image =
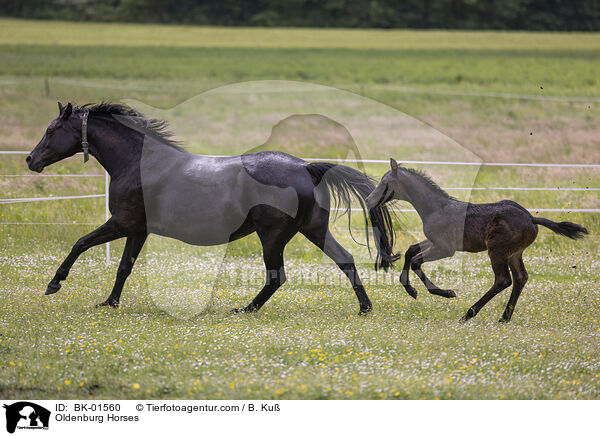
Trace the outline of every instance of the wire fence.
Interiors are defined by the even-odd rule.
[[[106,172],[102,174],[0,174],[0,178],[36,177],[40,178],[45,177],[55,178],[64,177],[105,177],[105,192],[101,194],[16,198],[0,198],[0,205],[17,204],[48,201],[75,200],[91,198],[105,198],[105,220],[109,219],[110,215],[109,204],[109,176]],[[481,166],[571,168],[600,168],[600,164],[570,164],[548,163],[499,163],[438,161],[397,161],[402,164],[423,165]],[[557,187],[510,187],[501,186],[497,187],[442,187],[449,191],[554,191],[558,192],[563,191],[595,192],[600,191],[600,187],[569,187],[565,188]],[[581,213],[600,213],[600,208],[528,208],[532,212]],[[306,161],[327,161],[341,163],[364,163],[389,164],[389,160],[369,159],[341,159],[301,158]],[[98,225],[102,223],[62,222],[0,222],[0,225]],[[0,151],[0,155],[27,155],[30,151]],[[408,209],[392,209],[396,212],[409,213],[417,213],[413,208]],[[110,261],[110,244],[106,243],[106,260]],[[362,211],[353,207],[352,211]],[[597,237],[599,235],[589,235]]]

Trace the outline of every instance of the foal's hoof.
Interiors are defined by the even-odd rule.
[[[501,317],[498,322],[502,323],[506,323],[510,322],[510,318],[506,319],[508,318]]]
[[[417,298],[418,293],[417,292],[412,286],[408,285],[404,287],[409,296],[416,300]]]
[[[360,316],[366,316],[372,312],[373,311],[372,307],[368,307],[364,308],[361,308],[358,314]]]
[[[50,295],[55,293],[59,291],[61,287],[62,286],[58,283],[56,283],[50,282],[47,287],[46,292],[45,290],[45,295]]]
[[[103,302],[96,305],[96,307],[107,307],[118,308],[119,304],[119,302],[114,300],[108,299],[107,300]]]

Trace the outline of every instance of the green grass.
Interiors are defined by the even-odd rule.
[[[228,275],[212,282],[213,270],[221,259],[210,250],[182,248],[161,253],[159,241],[153,240],[129,281],[121,310],[93,309],[93,305],[105,298],[115,266],[105,267],[98,252],[84,256],[59,294],[47,298],[40,294],[58,260],[59,247],[30,244],[37,254],[25,254],[20,246],[3,255],[1,267],[5,297],[1,303],[2,329],[0,360],[3,370],[1,386],[4,398],[336,398],[340,399],[363,398],[539,398],[597,398],[600,386],[598,352],[600,341],[597,280],[598,248],[594,241],[549,250],[555,237],[545,237],[528,252],[526,260],[532,276],[510,325],[497,323],[508,293],[496,298],[470,323],[462,326],[457,320],[490,283],[490,268],[484,255],[461,256],[427,267],[438,283],[458,289],[459,297],[451,302],[431,296],[421,289],[419,301],[413,301],[398,287],[395,277],[379,273],[378,284],[365,265],[360,269],[376,308],[372,316],[358,318],[355,297],[333,266],[323,261],[298,238],[286,250],[289,281],[258,314],[238,316],[228,314],[228,310],[245,304],[252,298],[263,275],[257,247],[244,247],[244,255],[227,256]],[[213,302],[208,312],[192,318],[172,317],[166,313],[188,308],[195,292],[170,283],[173,274],[184,274],[188,287],[213,289]],[[155,268],[157,260],[169,273],[167,278]],[[236,281],[238,271],[244,271],[248,281]]]
[[[200,248],[151,237],[126,286],[119,311],[93,308],[109,294],[123,242],[112,243],[113,262],[106,266],[101,247],[84,254],[59,293],[45,297],[41,292],[76,239],[104,219],[103,199],[0,205],[0,222],[77,222],[73,225],[0,225],[0,395],[4,398],[452,398],[599,398],[600,387],[600,290],[598,286],[599,238],[574,242],[542,231],[524,258],[531,277],[509,326],[497,323],[509,294],[505,290],[471,322],[462,326],[457,319],[491,286],[492,274],[486,254],[464,254],[425,266],[433,281],[458,292],[458,298],[450,301],[431,296],[420,287],[419,301],[411,300],[399,286],[397,273],[374,273],[367,249],[353,242],[345,228],[345,217],[335,224],[335,235],[354,255],[376,310],[366,318],[358,317],[356,297],[330,261],[298,235],[285,250],[288,281],[258,314],[234,316],[228,310],[247,304],[261,286],[263,273],[258,238],[254,235],[223,248]],[[458,160],[478,157],[485,161],[556,162],[600,162],[600,58],[600,36],[592,33],[445,32],[287,29],[235,29],[0,20],[0,149],[32,149],[57,111],[56,100],[80,102],[134,98],[147,113],[167,119],[190,150],[203,153],[238,154],[262,143],[278,114],[320,98],[348,118],[363,157],[414,160]],[[425,169],[443,186],[503,186],[600,187],[600,174],[594,169],[472,168],[432,166]],[[264,79],[294,80],[341,86],[389,106],[377,112],[352,98],[340,100],[306,94],[307,98],[274,95],[195,96],[218,85]],[[103,193],[104,178],[27,178],[0,178],[0,198]],[[475,191],[460,194],[480,203],[509,197],[530,208],[600,208],[597,192]],[[339,148],[299,125],[288,130],[270,146],[299,155],[335,156]],[[414,214],[405,214],[398,223],[397,251],[403,251],[419,237],[420,224]],[[101,168],[93,161],[84,166],[78,156],[46,169],[49,174],[101,174]],[[584,100],[559,101],[438,94],[441,91],[580,97]],[[545,213],[551,219],[581,222],[598,236],[599,214]],[[27,174],[22,156],[1,156],[0,174]],[[206,312],[195,316],[207,291],[213,296]],[[386,166],[365,165],[369,173],[379,178]],[[358,237],[361,223],[356,216],[351,223]],[[228,269],[219,270],[223,258]]]

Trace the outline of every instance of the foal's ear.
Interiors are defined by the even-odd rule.
[[[59,114],[63,114],[62,113],[64,109],[63,105],[59,102],[56,103],[58,103],[59,113]]]
[[[392,158],[390,158],[390,164],[392,172],[394,175],[396,174],[398,169],[398,165],[397,161]]]
[[[72,113],[72,104],[69,102],[66,107],[65,106],[61,112],[61,119],[67,119]]]

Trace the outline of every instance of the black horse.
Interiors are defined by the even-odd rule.
[[[556,222],[543,218],[534,217],[518,203],[508,200],[485,204],[474,204],[460,201],[450,196],[422,172],[398,166],[397,162],[391,158],[391,170],[384,175],[379,185],[367,199],[367,207],[376,208],[393,199],[407,201],[413,205],[423,222],[423,231],[427,239],[409,247],[405,254],[405,262],[400,277],[400,281],[410,296],[417,298],[417,292],[409,283],[409,267],[413,270],[431,293],[449,298],[457,296],[453,291],[440,289],[430,281],[421,269],[423,263],[450,257],[457,251],[477,252],[488,251],[495,277],[494,285],[467,312],[461,320],[466,321],[473,317],[495,296],[514,282],[513,289],[508,303],[500,321],[509,322],[520,294],[528,279],[522,256],[523,252],[537,237],[539,224],[559,234],[576,240],[589,232],[586,228],[571,222]],[[396,261],[400,256],[393,256]]]
[[[372,306],[359,277],[352,257],[333,237],[328,228],[330,211],[330,190],[335,204],[343,206],[349,214],[352,196],[360,202],[367,227],[368,223],[365,199],[376,186],[367,176],[351,168],[324,162],[310,163],[280,152],[262,152],[227,158],[199,156],[187,152],[171,139],[164,121],[145,118],[142,114],[127,106],[106,103],[74,107],[69,103],[65,108],[59,103],[60,114],[48,127],[42,139],[26,159],[29,169],[40,172],[49,165],[83,151],[85,161],[90,153],[110,174],[109,203],[111,218],[97,229],[79,239],[48,285],[46,294],[56,293],[79,255],[91,247],[123,237],[127,238],[112,292],[102,305],[117,307],[124,283],[150,232],[196,245],[212,245],[223,244],[256,232],[262,244],[266,275],[266,284],[248,306],[235,312],[257,311],[285,281],[283,250],[287,244],[298,231],[328,255],[349,278],[360,305],[360,314],[370,312]],[[377,250],[376,268],[388,269],[392,262],[393,232],[391,215],[385,206],[369,211]]]

